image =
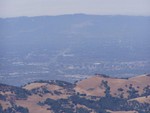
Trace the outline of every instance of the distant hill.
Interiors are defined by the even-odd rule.
[[[47,81],[38,81],[27,84],[21,87],[17,87],[3,84],[0,84],[0,113],[43,113],[99,113],[148,113],[150,109],[150,75],[142,75],[130,78],[114,78],[99,74],[94,76],[77,82],[73,84],[68,82],[55,80]]]
[[[1,41],[0,39],[1,56],[4,51],[5,54],[5,47],[9,51],[17,51],[19,55],[25,54],[32,50],[34,51],[48,49],[51,53],[51,49],[58,50],[64,48],[68,48],[74,53],[85,58],[88,54],[89,57],[95,56],[93,57],[109,60],[139,60],[147,59],[150,57],[148,53],[150,48],[149,44],[150,40],[149,38],[150,34],[149,30],[150,28],[150,17],[134,16],[105,16],[93,15],[75,14],[73,15],[50,16],[28,17],[24,17],[10,18],[0,19],[0,33]],[[100,52],[102,54],[96,54]]]
[[[26,83],[37,80],[45,80],[49,79],[56,80],[65,80],[69,82],[73,82],[81,79],[91,75],[94,73],[106,73],[106,74],[118,77],[130,77],[135,75],[139,75],[143,73],[150,73],[150,43],[149,45],[150,39],[150,16],[124,16],[118,15],[114,16],[108,15],[94,15],[76,14],[71,15],[49,16],[26,17],[6,18],[0,18],[0,82],[6,84],[12,85],[19,86]]]

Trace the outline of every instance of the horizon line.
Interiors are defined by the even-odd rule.
[[[16,16],[4,17],[0,17],[0,19],[4,19],[15,18],[20,18],[24,17],[27,18],[40,17],[51,17],[64,16],[71,16],[72,14],[72,16],[76,15],[80,15],[91,16],[123,16],[136,17],[150,17],[150,15],[133,15],[119,14],[94,14],[80,13],[71,13],[69,14],[63,14],[49,15],[42,15],[28,16],[24,15],[26,16],[21,15],[23,16]]]

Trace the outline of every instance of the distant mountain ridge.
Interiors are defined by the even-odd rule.
[[[16,49],[16,50],[20,55],[24,50],[24,53],[31,51],[30,48],[34,50],[43,50],[49,48],[57,49],[64,48],[69,48],[73,51],[80,52],[78,49],[80,48],[84,50],[88,47],[89,51],[94,50],[98,47],[100,52],[105,50],[105,53],[103,53],[103,56],[98,56],[103,59],[105,58],[112,59],[120,59],[124,58],[131,59],[142,59],[149,58],[148,53],[149,48],[150,48],[149,44],[149,40],[150,32],[149,33],[150,25],[150,17],[134,16],[105,16],[91,15],[75,14],[77,15],[72,15],[50,16],[28,17],[9,18],[5,19],[0,19],[0,36],[1,38],[0,43],[1,43],[0,47],[2,48],[7,47],[7,51]],[[2,49],[1,52],[5,52]],[[107,57],[111,55],[111,58]],[[85,54],[90,54],[88,52]],[[114,53],[113,55],[109,53]],[[78,45],[78,47],[75,46]]]
[[[150,73],[150,43],[149,45],[150,39],[150,17],[138,16],[127,16],[95,15],[73,14],[75,15],[48,16],[30,17],[24,17],[10,18],[0,19],[0,78],[1,76],[0,82],[12,85],[21,85],[33,81],[42,79],[46,80],[50,78],[55,79],[66,80],[72,82],[81,78],[92,75],[94,73],[105,73],[109,75],[120,77],[129,77],[140,74],[145,73]]]
[[[1,84],[0,85],[0,112],[3,113],[12,113],[10,112],[17,113],[42,113],[40,112],[49,113],[125,113],[123,112],[130,113],[148,113],[150,109],[150,78],[149,74],[145,75],[142,75],[126,79],[108,77],[99,74],[89,78],[79,81],[74,84],[62,81],[55,80],[47,81],[38,81],[31,83],[25,85],[21,87],[17,87]]]

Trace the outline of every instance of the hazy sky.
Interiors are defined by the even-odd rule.
[[[139,15],[150,16],[150,0],[0,0],[0,17],[7,17],[26,16],[30,16],[49,15],[58,15],[67,14],[82,13],[89,14],[108,15]]]

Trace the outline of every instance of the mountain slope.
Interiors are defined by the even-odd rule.
[[[129,95],[131,89],[131,91],[134,90],[139,92],[136,92],[140,95],[141,95],[145,92],[142,90],[146,87],[149,87],[150,77],[145,75],[141,75],[139,76],[133,77],[126,79],[122,79],[109,77],[105,76],[97,75],[97,76],[86,79],[79,82],[77,84],[76,90],[80,92],[85,93],[89,95],[98,96],[103,96],[106,94],[104,93],[107,87],[109,88],[110,86],[110,94],[113,96],[124,96],[122,97],[127,98]]]
[[[17,113],[42,113],[40,112],[49,113],[92,113],[125,113],[123,112],[130,113],[136,113],[134,112],[143,113],[148,113],[150,108],[150,103],[149,99],[150,93],[150,75],[142,75],[126,79],[117,78],[113,78],[103,75],[95,75],[95,76],[76,82],[78,83],[72,84],[67,82],[61,81],[38,81],[24,85],[23,87],[17,87],[1,84],[0,85],[0,109],[1,113],[8,113],[12,112]]]

